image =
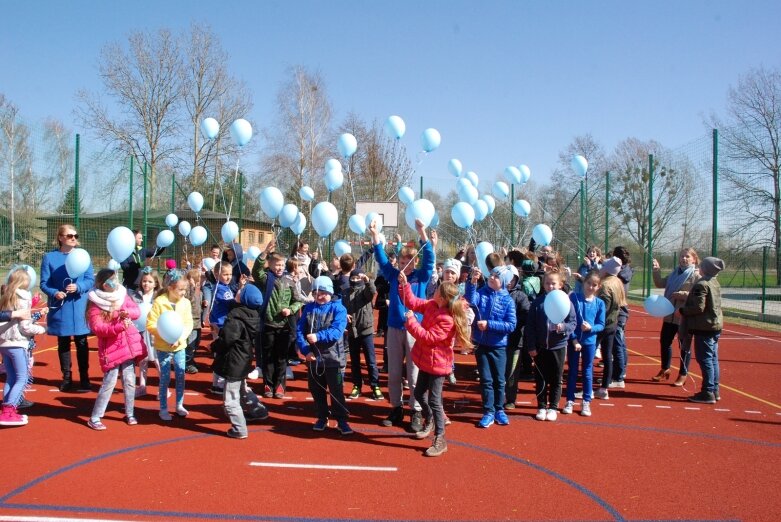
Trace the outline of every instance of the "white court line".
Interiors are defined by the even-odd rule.
[[[531,403],[531,401],[520,401],[516,404],[523,405],[530,405]]]
[[[702,408],[696,407],[684,407],[685,410],[698,411]]]
[[[743,339],[745,339],[745,337],[752,337],[758,339],[765,340],[778,343],[781,343],[781,340],[777,339],[774,339],[756,335],[749,333],[745,333],[732,330],[728,329],[723,329],[722,331],[735,333],[744,336]]]
[[[604,406],[611,407],[615,406],[614,404],[610,403],[599,403],[598,402],[599,406]]]
[[[761,411],[749,410],[745,410],[744,413],[751,414],[762,414],[762,412]]]
[[[723,412],[729,412],[730,410],[731,409],[715,408],[714,407],[714,411]],[[781,415],[781,413],[778,414]]]
[[[184,395],[191,396],[196,396],[200,395],[199,393],[195,392],[187,392],[187,390],[184,394]]]
[[[627,404],[627,407],[637,408],[641,408],[644,406],[637,404]]]
[[[661,409],[670,409],[673,407],[666,405],[657,405],[654,407]]]
[[[74,518],[43,517],[8,516],[0,516],[0,521],[19,522],[131,522],[129,521],[122,521],[118,519],[96,519]]]
[[[361,466],[339,465],[304,464],[283,463],[264,462],[250,462],[250,466],[257,467],[293,468],[298,469],[314,469],[337,470],[366,471],[392,471],[394,472],[398,470],[396,467]]]

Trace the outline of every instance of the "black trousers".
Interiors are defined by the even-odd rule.
[[[70,344],[72,338],[76,347],[77,364],[79,372],[80,382],[89,382],[89,355],[87,339],[87,335],[77,335],[73,336],[58,336],[58,353],[60,365],[64,381],[72,381]]]

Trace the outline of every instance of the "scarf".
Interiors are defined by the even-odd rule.
[[[118,310],[124,301],[127,291],[125,287],[120,285],[117,289],[111,292],[107,292],[102,290],[96,289],[91,290],[88,294],[88,299],[102,310],[107,312],[111,311]],[[116,303],[120,303],[120,306],[116,306]]]
[[[686,268],[679,267],[668,276],[666,286],[664,292],[664,297],[671,301],[672,294],[678,291],[683,285],[693,274],[695,270],[695,265],[691,265]]]

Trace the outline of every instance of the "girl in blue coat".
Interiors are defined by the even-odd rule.
[[[49,314],[47,320],[48,334],[58,336],[58,351],[63,380],[59,387],[60,391],[70,391],[72,387],[70,343],[72,338],[76,348],[80,381],[78,391],[90,391],[89,370],[89,356],[87,338],[90,330],[86,320],[87,294],[94,285],[94,276],[91,262],[84,273],[76,278],[70,278],[65,266],[66,259],[73,249],[79,246],[79,235],[71,224],[63,224],[58,229],[57,236],[58,248],[44,255],[41,266],[41,289],[48,297]]]

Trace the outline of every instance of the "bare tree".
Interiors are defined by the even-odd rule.
[[[44,125],[44,134],[45,150],[48,161],[47,167],[51,176],[56,182],[58,187],[66,187],[72,182],[69,175],[72,171],[74,163],[74,151],[72,147],[71,140],[73,135],[71,131],[67,129],[62,122],[54,119],[47,119]]]
[[[182,96],[182,65],[179,46],[175,37],[166,29],[161,29],[154,33],[133,32],[129,35],[126,48],[118,43],[108,44],[102,49],[98,67],[104,91],[111,101],[111,106],[105,106],[98,94],[80,90],[78,97],[80,104],[78,112],[82,125],[93,130],[98,137],[117,154],[131,154],[147,162],[150,168],[150,201],[155,202],[155,193],[158,185],[156,175],[159,164],[174,157],[181,147],[177,106]]]
[[[16,229],[17,185],[21,174],[29,172],[31,161],[31,153],[29,145],[29,130],[25,124],[20,121],[18,106],[6,100],[4,96],[0,94],[0,172],[4,172],[8,180],[8,194],[10,214],[10,242],[12,247],[15,241]]]
[[[737,86],[730,88],[728,95],[727,116],[724,122],[714,116],[712,120],[714,126],[720,129],[720,137],[723,145],[721,154],[725,161],[720,162],[720,173],[729,186],[725,203],[731,209],[746,217],[730,233],[745,246],[772,245],[775,249],[776,271],[781,272],[781,70],[758,68],[739,78]]]

